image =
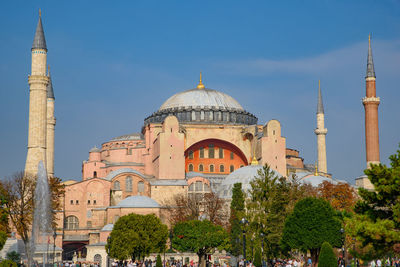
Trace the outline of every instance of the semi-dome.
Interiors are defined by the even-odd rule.
[[[211,124],[228,124],[251,125],[257,124],[258,119],[252,114],[248,112],[232,97],[225,93],[216,90],[205,88],[200,77],[200,81],[197,88],[188,90],[175,94],[165,101],[157,111],[145,119],[145,125],[151,123],[162,123],[166,117],[171,115],[176,116],[180,123]]]
[[[166,101],[162,104],[159,110],[163,110],[173,108],[186,108],[190,107],[195,108],[212,108],[223,109],[240,110],[244,111],[243,107],[232,97],[222,92],[215,90],[206,88],[200,89],[195,88],[182,92],[176,94],[172,96]]]
[[[122,208],[159,208],[160,206],[156,201],[146,196],[131,196],[129,197],[128,197],[119,202],[115,207]]]

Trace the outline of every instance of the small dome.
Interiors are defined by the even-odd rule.
[[[159,208],[160,206],[156,201],[146,196],[130,196],[132,197],[128,197],[119,202],[115,207],[134,208]]]
[[[101,150],[95,146],[88,152],[101,152]]]
[[[195,108],[198,107],[203,108],[207,107],[210,108],[214,107],[218,109],[224,109],[239,110],[244,111],[243,107],[232,97],[224,93],[211,89],[203,88],[205,89],[198,89],[196,88],[175,94],[162,104],[159,110],[160,111],[172,108],[187,108],[191,107]]]
[[[106,225],[100,230],[103,231],[112,231],[113,230],[114,224],[111,223]]]

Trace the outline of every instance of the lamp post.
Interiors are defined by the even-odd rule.
[[[356,263],[357,261],[357,259],[355,255],[356,251],[355,252],[356,248],[356,240],[357,239],[353,238],[353,243],[354,241],[353,246],[353,255],[354,263],[354,267],[357,267]]]
[[[108,243],[107,252],[107,267],[111,266],[110,265],[110,255],[109,257],[110,252],[111,238],[111,236],[108,236],[107,239],[107,245]]]
[[[343,264],[341,265],[345,266],[346,262],[345,264],[345,232],[343,228],[342,229],[341,227],[340,232],[342,235],[342,260]]]
[[[240,224],[242,224],[243,240],[243,257],[245,261],[246,259],[246,236],[245,233],[246,235],[245,227],[247,223],[248,225],[248,220],[247,222],[246,218],[242,218],[242,221],[241,219]]]
[[[264,233],[261,232],[260,234],[261,240],[261,249],[262,265],[263,267],[265,266],[264,259],[264,237],[265,237]]]
[[[57,235],[56,230],[54,230],[53,237],[54,242],[53,243],[53,267],[55,263],[55,255],[56,239]]]

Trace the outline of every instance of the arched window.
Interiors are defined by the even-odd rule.
[[[194,187],[195,183],[193,183],[189,185],[189,192],[193,192],[195,188]]]
[[[210,172],[214,172],[214,165],[210,165]]]
[[[189,172],[192,172],[193,170],[193,164],[189,164],[188,168]]]
[[[204,147],[200,147],[199,153],[199,157],[202,158],[204,158]]]
[[[203,164],[200,164],[198,170],[200,171],[198,172],[203,172],[204,170]]]
[[[189,159],[193,159],[194,157],[194,152],[193,151],[189,151],[188,155],[189,153]]]
[[[93,176],[93,178],[97,178],[97,173],[98,172],[94,171]]]
[[[132,192],[132,178],[131,176],[127,176],[125,180],[125,184],[126,188],[124,189],[128,192]]]
[[[94,257],[94,262],[95,262],[99,265],[97,266],[102,266],[102,256],[100,254],[96,254]]]
[[[65,218],[64,223],[64,228],[68,230],[72,230],[80,228],[79,227],[79,221],[77,217],[72,215]]]
[[[209,158],[214,158],[214,145],[213,144],[209,144],[209,151],[208,155],[209,153]]]
[[[219,150],[219,157],[220,159],[224,158],[224,152],[223,148],[220,147]]]
[[[141,193],[145,191],[145,186],[143,181],[139,181],[138,184],[138,193]]]
[[[230,159],[233,160],[234,158],[234,152],[230,152]]]
[[[219,170],[221,171],[219,172],[224,172],[224,165],[220,165]]]
[[[230,165],[230,172],[233,172],[234,170],[234,165]]]
[[[120,190],[120,183],[121,182],[118,181],[114,182],[114,190]]]

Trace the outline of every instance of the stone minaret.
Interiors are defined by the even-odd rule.
[[[55,99],[54,94],[51,77],[50,74],[50,67],[48,72],[49,82],[47,86],[47,128],[46,143],[47,152],[46,150],[47,156],[46,158],[47,162],[47,172],[49,176],[54,176],[54,135],[56,120],[54,116],[54,109]]]
[[[317,127],[315,130],[315,134],[317,135],[318,157],[318,171],[324,174],[327,174],[327,169],[326,148],[326,138],[327,130],[324,125],[324,109],[323,105],[320,85],[320,81],[319,80],[318,90],[318,94],[317,115]]]
[[[376,164],[380,163],[379,146],[379,138],[378,115],[378,107],[380,102],[380,98],[376,96],[376,79],[372,54],[371,41],[371,37],[369,34],[369,43],[367,63],[367,71],[365,79],[366,81],[366,96],[362,100],[364,106],[365,112],[365,128],[366,150],[366,154],[367,168],[369,168],[371,164]]]
[[[27,78],[30,86],[29,107],[28,149],[25,170],[26,173],[37,174],[38,162],[42,161],[46,164],[46,146],[47,116],[47,86],[49,82],[49,78],[46,74],[47,60],[47,50],[45,38],[43,30],[40,11],[39,12],[39,19],[31,51],[32,58],[31,75]]]

